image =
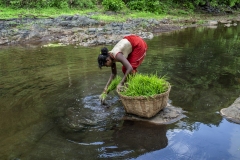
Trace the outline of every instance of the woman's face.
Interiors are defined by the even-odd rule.
[[[111,67],[113,62],[112,61],[112,60],[109,56],[106,60],[105,66],[107,67]]]

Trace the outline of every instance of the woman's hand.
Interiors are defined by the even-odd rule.
[[[107,92],[103,91],[101,95],[99,97],[100,101],[102,105],[106,104],[105,101],[105,100],[107,97]]]
[[[124,87],[121,82],[119,85],[118,83],[117,90],[118,92],[122,92],[123,91],[123,87]]]

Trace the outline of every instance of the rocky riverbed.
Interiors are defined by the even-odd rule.
[[[136,34],[146,39],[151,39],[155,35],[159,33],[182,29],[188,27],[195,27],[200,25],[198,21],[194,19],[189,20],[179,20],[163,19],[159,20],[153,19],[132,19],[130,18],[124,22],[115,22],[107,23],[93,19],[92,19],[90,15],[64,15],[54,18],[29,18],[31,17],[12,19],[4,20],[0,20],[0,46],[6,45],[25,44],[30,44],[55,43],[72,44],[84,46],[105,45],[109,44],[113,44],[120,40],[124,35],[131,34]],[[223,23],[229,26],[236,25],[236,21],[240,21],[240,15],[235,18],[227,19],[223,19],[216,17],[217,20],[211,20],[201,25],[210,26],[215,26],[219,23]]]
[[[161,25],[164,25],[163,32],[164,31],[179,29],[181,28],[177,26],[172,26],[166,25],[170,22],[167,20],[141,19],[130,19],[125,22],[121,22],[105,23],[89,18],[89,16],[85,16],[77,15],[69,16],[60,16],[56,18],[51,18],[39,19],[29,18],[15,19],[5,20],[0,21],[0,45],[8,45],[20,43],[39,43],[60,42],[66,44],[74,44],[84,46],[88,46],[110,44],[115,43],[125,35],[130,34],[137,34],[147,39],[151,39],[153,37],[153,33],[148,31],[148,29]]]

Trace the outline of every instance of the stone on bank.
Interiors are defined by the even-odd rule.
[[[221,109],[220,113],[222,113],[220,114],[228,120],[233,122],[238,123],[240,124],[240,97],[238,98],[237,98],[233,104],[227,108],[225,108]]]

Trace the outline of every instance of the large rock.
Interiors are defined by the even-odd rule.
[[[220,112],[222,116],[226,118],[226,119],[240,124],[240,97],[238,98],[237,98],[233,104],[227,108],[220,109],[222,110]]]
[[[145,118],[139,117],[131,114],[127,114],[122,118],[125,120],[143,121],[155,124],[170,124],[175,122],[181,119],[187,117],[184,115],[185,111],[184,111],[180,108],[172,106],[173,105],[168,104],[168,105],[153,117],[151,118]]]

